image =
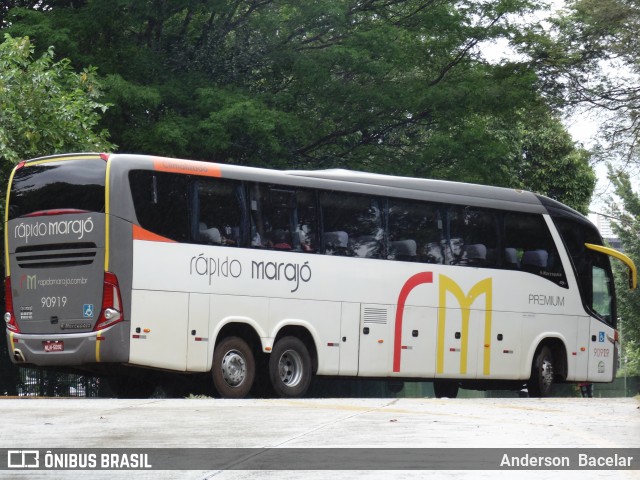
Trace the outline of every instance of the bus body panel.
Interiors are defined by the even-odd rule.
[[[313,255],[136,240],[134,244],[134,296],[140,295],[143,311],[134,306],[132,328],[151,329],[146,338],[145,363],[133,353],[142,342],[132,341],[132,362],[146,365],[154,361],[152,352],[163,351],[173,342],[173,348],[184,357],[175,363],[175,369],[184,369],[187,356],[186,338],[174,338],[178,332],[191,332],[188,293],[212,297],[209,313],[209,350],[223,324],[237,322],[263,326],[258,332],[263,342],[274,338],[284,326],[303,326],[312,334],[319,354],[319,374],[373,376],[476,379],[527,379],[530,373],[530,362],[537,344],[531,344],[546,338],[563,338],[569,355],[577,351],[575,331],[582,305],[572,292],[540,277],[518,272],[331,257]],[[407,297],[402,320],[400,352],[394,350],[396,315],[399,295],[407,278],[429,271],[434,280],[415,287]],[[357,303],[344,304],[341,299],[347,286]],[[352,260],[358,268],[348,268],[336,273],[344,260]],[[400,371],[392,370],[395,357],[402,359]],[[256,294],[252,298],[242,294],[248,287]],[[437,355],[441,355],[441,371],[437,371]],[[157,347],[150,341],[157,331]]]
[[[358,366],[360,346],[360,312],[361,307],[359,303],[349,302],[341,302],[340,331],[339,355],[340,355],[339,375],[350,376],[356,376],[358,373]]]
[[[588,346],[589,357],[588,368],[588,375],[587,380],[594,382],[609,382],[614,381],[618,358],[618,347],[614,337],[614,333],[611,328],[596,319],[591,318],[589,323],[590,325],[590,336]]]
[[[62,335],[50,334],[43,335],[33,334],[23,334],[7,332],[7,341],[11,358],[14,363],[27,364],[42,366],[84,366],[103,363],[128,363],[129,339],[127,324],[120,323],[99,331],[83,333],[70,333]],[[63,345],[63,350],[57,350],[46,351],[44,345]],[[18,362],[16,355],[22,357]]]
[[[437,334],[438,330],[438,309],[431,306],[419,306],[411,304],[405,306],[403,314],[400,346],[402,366],[401,372],[391,372],[391,376],[435,378],[436,374],[436,359],[438,340]]]
[[[88,213],[69,215],[43,216],[15,219],[8,222],[7,226],[10,246],[9,257],[14,307],[17,319],[20,324],[21,334],[60,334],[91,331],[97,321],[101,306],[103,286],[104,232],[104,214]]]
[[[208,370],[209,356],[210,314],[211,296],[204,294],[190,293],[188,309],[189,314],[188,319],[187,351],[186,368],[187,371],[199,371],[203,372]]]

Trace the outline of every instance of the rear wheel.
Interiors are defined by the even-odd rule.
[[[312,375],[312,369],[311,358],[308,349],[300,339],[290,336],[284,337],[275,344],[269,360],[269,374],[272,386],[276,394],[282,397],[294,398],[303,396],[310,386]]]
[[[531,376],[527,385],[530,397],[546,397],[550,395],[553,387],[555,370],[553,354],[549,347],[544,346],[537,352],[532,365]]]
[[[224,339],[215,347],[213,358],[212,373],[214,385],[218,393],[225,398],[244,398],[249,392],[253,385],[255,377],[255,361],[253,353],[248,344],[242,339],[238,337],[229,337]]]

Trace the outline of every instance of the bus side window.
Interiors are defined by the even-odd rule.
[[[381,201],[375,197],[331,191],[320,193],[320,204],[322,209],[324,253],[328,255],[342,255],[369,258],[381,258],[383,249],[384,233],[382,226],[382,218]]]
[[[241,228],[243,215],[239,195],[239,184],[233,181],[218,179],[198,178],[195,182],[196,202],[195,206],[197,225],[195,240],[199,243],[228,246],[241,246]]]
[[[424,202],[390,198],[388,210],[388,247],[387,258],[392,260],[407,261],[418,261],[426,263],[443,263],[442,240],[442,223],[439,210],[436,205]]]
[[[296,209],[294,222],[296,226],[295,230],[295,234],[298,238],[299,250],[303,252],[314,253],[318,250],[317,227],[317,205],[315,191],[300,190],[296,192]]]
[[[448,211],[448,240],[445,245],[447,259],[447,263],[455,265],[494,268],[498,265],[499,255],[499,238],[498,215],[493,211],[469,207],[451,206]]]
[[[506,269],[518,270],[538,275],[566,288],[568,286],[564,270],[554,241],[544,219],[541,215],[522,213],[504,213],[504,235],[503,266]]]
[[[137,170],[132,170],[129,175],[129,182],[135,211],[138,222],[141,227],[158,235],[180,242],[186,242],[189,238],[188,191],[186,176],[168,173]]]
[[[251,221],[251,246],[255,248],[266,248],[280,250],[293,250],[295,246],[292,224],[292,213],[295,206],[295,191],[272,185],[256,184],[251,187],[250,201]]]

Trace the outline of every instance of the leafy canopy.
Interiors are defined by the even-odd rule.
[[[101,121],[121,150],[277,168],[317,168],[340,167],[404,175],[460,180],[538,190],[583,210],[592,191],[587,155],[572,145],[540,91],[536,69],[526,62],[488,63],[481,53],[487,42],[514,38],[521,27],[512,19],[528,15],[539,4],[530,0],[465,0],[453,3],[447,0],[315,0],[311,2],[259,0],[238,1],[232,0],[52,0],[14,6],[7,14],[7,30],[16,35],[31,35],[42,45],[53,45],[77,67],[94,64],[100,71],[107,100],[113,104]],[[563,158],[563,175],[536,175],[531,165],[550,167],[556,154]],[[538,148],[532,161],[533,140],[552,137],[556,148]]]
[[[79,150],[99,151],[111,148],[106,131],[95,131],[100,119],[100,112],[104,113],[108,106],[99,102],[100,90],[94,68],[87,68],[78,73],[73,72],[68,58],[55,62],[53,48],[49,48],[41,56],[34,58],[34,47],[28,37],[14,38],[5,33],[4,42],[0,43],[0,162],[13,164],[20,160],[37,156]]]

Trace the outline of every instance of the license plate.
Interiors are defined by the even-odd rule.
[[[44,341],[43,343],[44,351],[47,352],[53,352],[64,351],[64,341]]]

